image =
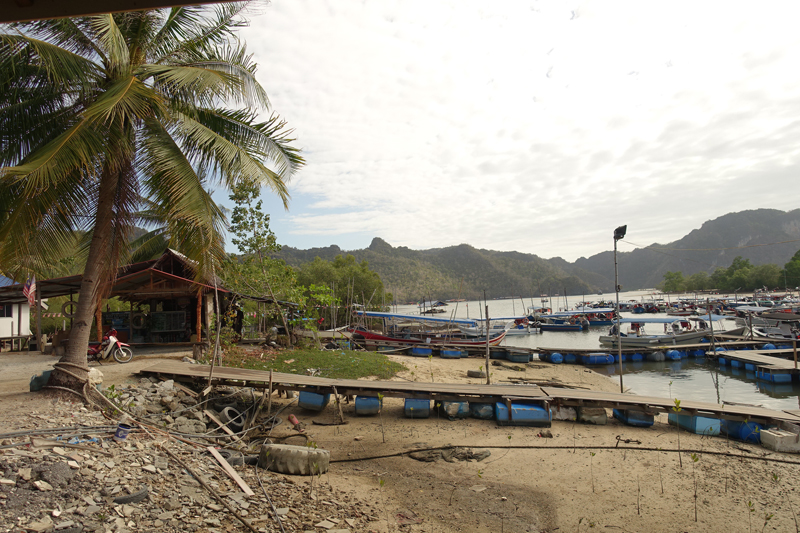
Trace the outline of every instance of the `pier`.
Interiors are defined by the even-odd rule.
[[[610,408],[641,411],[651,414],[659,412],[670,413],[675,405],[673,399],[545,386],[521,385],[494,385],[459,383],[440,383],[336,379],[281,373],[272,373],[272,381],[275,389],[304,391],[326,394],[334,393],[350,395],[398,397],[453,401],[491,402],[517,400],[528,400],[566,406]],[[735,421],[750,421],[763,424],[783,426],[800,424],[800,416],[793,412],[768,409],[754,406],[717,404],[680,399],[681,413]],[[177,362],[163,362],[142,370],[143,373],[202,385],[207,382],[211,371],[210,366]],[[226,367],[215,367],[212,376],[212,384],[267,389],[270,382],[270,372]]]

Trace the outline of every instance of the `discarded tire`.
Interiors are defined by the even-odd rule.
[[[149,488],[146,486],[144,486],[138,491],[128,495],[120,496],[114,499],[114,503],[119,504],[124,504],[137,503],[142,501],[147,498],[149,493]]]
[[[231,450],[220,449],[216,451],[232,466],[239,466],[244,464],[244,455],[240,452]]]
[[[322,474],[328,471],[330,458],[330,451],[301,446],[274,444],[264,444],[261,449],[259,457],[258,466],[265,469],[284,474],[301,475],[313,475]]]
[[[216,411],[222,411],[227,407],[231,407],[235,408],[237,404],[237,400],[235,398],[228,397],[224,398],[218,398],[213,402],[213,406]]]
[[[235,433],[242,431],[244,426],[244,415],[232,407],[225,407],[220,413],[219,417],[222,423],[226,425],[229,429]]]
[[[467,375],[468,377],[477,378],[485,378],[486,376],[485,372],[482,370],[469,370],[467,371]]]

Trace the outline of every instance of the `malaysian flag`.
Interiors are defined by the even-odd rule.
[[[35,275],[30,278],[28,278],[24,286],[22,291],[28,300],[30,306],[33,307],[35,304],[35,298],[36,286]]]

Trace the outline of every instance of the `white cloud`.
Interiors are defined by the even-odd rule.
[[[273,212],[273,226],[280,242],[300,247],[339,245],[346,249],[366,246],[374,235],[394,244],[418,249],[468,243],[481,248],[512,250],[573,259],[610,248],[613,228],[626,223],[633,242],[669,242],[723,213],[756,207],[799,208],[789,192],[800,162],[796,113],[800,108],[800,36],[794,27],[800,6],[789,2],[758,5],[730,2],[588,2],[584,3],[443,1],[376,2],[275,0],[243,33],[260,66],[259,77],[276,109],[292,126],[309,163],[290,184],[293,201],[289,214]]]

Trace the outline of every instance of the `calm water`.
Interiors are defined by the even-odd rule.
[[[757,381],[753,373],[718,366],[710,360],[689,358],[679,361],[623,363],[623,381],[626,389],[630,388],[635,393],[717,403],[724,401],[754,404],[775,409],[800,409],[800,384],[773,384]],[[534,348],[540,347],[564,350],[600,348],[599,336],[606,333],[608,328],[602,327],[579,332],[546,332],[528,335],[507,336],[504,345]],[[488,300],[489,317],[521,316],[530,305],[541,306],[540,298],[519,300]],[[450,304],[445,308],[447,313],[435,315],[439,317],[482,318],[485,302],[470,301]],[[567,303],[572,306],[581,301],[613,300],[615,295],[602,295],[572,296],[567,298]],[[651,299],[651,294],[644,292],[627,292],[620,294],[620,301]],[[618,382],[618,364],[592,368]],[[550,302],[543,305],[556,309],[565,307],[564,296],[551,298]],[[735,328],[733,320],[725,320],[714,323],[714,330]],[[395,312],[407,314],[418,314],[417,306],[398,306]],[[649,329],[656,334],[662,327],[655,324]]]

